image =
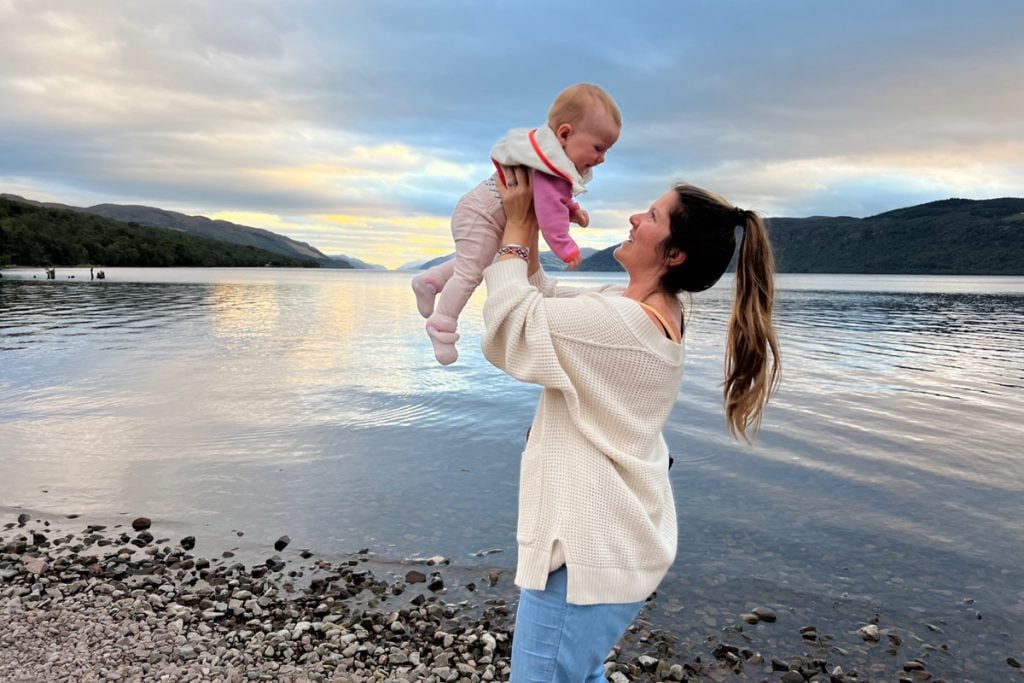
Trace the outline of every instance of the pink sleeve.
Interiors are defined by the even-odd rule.
[[[535,210],[542,235],[554,253],[564,262],[568,262],[579,256],[579,247],[569,235],[569,219],[572,208],[578,205],[572,200],[571,185],[562,179],[535,170],[532,174],[532,178]]]

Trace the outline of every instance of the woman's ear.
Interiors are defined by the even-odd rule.
[[[574,129],[572,125],[568,123],[562,123],[556,128],[555,133],[557,138],[563,147],[567,143],[568,139],[574,131]]]
[[[671,248],[666,258],[666,264],[670,267],[675,267],[682,264],[686,260],[687,256],[686,253],[676,248]]]

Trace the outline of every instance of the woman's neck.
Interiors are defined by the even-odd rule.
[[[671,295],[663,291],[660,286],[659,278],[655,277],[632,279],[631,277],[622,295],[640,302],[653,303],[657,301],[667,302]]]

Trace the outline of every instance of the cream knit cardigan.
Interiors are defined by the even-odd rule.
[[[575,604],[624,603],[644,600],[658,586],[674,559],[677,545],[675,506],[668,474],[668,451],[661,430],[675,402],[682,378],[683,347],[666,338],[636,301],[622,296],[622,288],[579,289],[559,287],[540,270],[528,279],[526,261],[505,258],[483,271],[487,287],[482,352],[492,364],[518,380],[544,387],[521,462],[519,496],[517,586],[543,591],[549,572],[565,564],[568,570],[568,602]]]

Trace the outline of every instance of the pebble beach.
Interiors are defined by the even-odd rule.
[[[499,570],[460,571],[445,557],[414,558],[389,568],[375,562],[371,549],[363,549],[342,560],[326,561],[309,550],[290,547],[291,539],[282,535],[261,562],[242,563],[228,550],[211,559],[197,551],[195,537],[161,538],[158,526],[145,516],[107,527],[77,517],[41,519],[23,512],[3,525],[0,535],[0,681],[423,681],[452,683],[508,680],[516,590],[509,577]],[[736,614],[724,627],[705,617],[703,636],[680,635],[657,627],[658,598],[655,594],[604,665],[611,681],[759,681],[855,683],[866,681],[959,681],[933,674],[928,656],[913,657],[899,630],[868,621],[855,632],[868,657],[838,645],[826,629],[807,624],[791,635],[803,646],[795,648],[776,629],[776,609],[760,605]],[[1002,678],[980,676],[969,680],[1024,680],[1018,659],[1007,655]],[[948,646],[927,644],[916,651],[951,658]]]

